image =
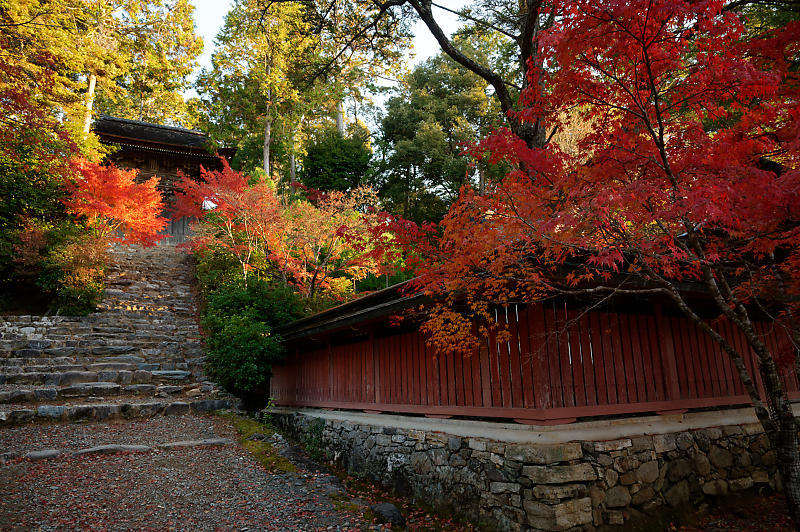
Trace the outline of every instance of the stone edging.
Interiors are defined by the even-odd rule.
[[[54,449],[49,449],[25,452],[11,452],[0,455],[0,465],[4,465],[12,460],[23,459],[34,461],[72,456],[99,455],[109,455],[123,452],[136,453],[145,453],[157,449],[168,449],[228,445],[233,444],[233,440],[226,438],[209,438],[207,439],[178,441],[158,444],[153,446],[139,445],[111,444],[96,446],[75,451],[70,451]]]

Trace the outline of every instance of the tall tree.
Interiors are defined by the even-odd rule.
[[[188,0],[151,0],[147,2],[129,3],[124,12],[124,23],[118,26],[118,38],[117,53],[124,57],[125,63],[123,70],[113,80],[117,90],[100,93],[97,107],[100,112],[120,117],[160,123],[169,123],[192,126],[196,120],[182,94],[190,84],[190,77],[197,65],[197,59],[202,52],[203,42],[195,33],[193,16],[194,8]]]
[[[3,39],[4,60],[18,66],[19,82],[28,83],[46,74],[53,85],[42,105],[65,117],[72,127],[83,133],[75,137],[80,142],[88,131],[94,109],[131,118],[144,118],[159,121],[186,121],[185,107],[181,93],[186,87],[188,77],[201,50],[201,41],[193,34],[192,7],[184,0],[104,0],[88,2],[83,0],[20,0],[0,2],[0,35]]]
[[[292,136],[294,116],[299,115],[298,108],[309,103],[314,88],[302,81],[303,69],[315,60],[303,7],[295,4],[274,5],[265,10],[258,0],[241,0],[236,2],[226,17],[225,24],[217,37],[218,48],[212,59],[212,69],[201,73],[198,84],[211,135],[216,141],[238,146],[245,149],[240,157],[250,157],[252,162],[254,147],[260,145],[261,167],[265,175],[271,175],[271,150],[276,132],[289,133],[288,138]],[[276,128],[281,119],[288,122]]]
[[[368,43],[391,37],[391,31],[404,31],[415,16],[423,22],[437,41],[444,53],[457,63],[481,78],[491,87],[502,114],[508,118],[511,129],[530,146],[543,146],[547,140],[547,129],[541,121],[526,122],[510,112],[518,109],[517,96],[531,81],[531,68],[542,65],[537,46],[540,33],[554,22],[555,12],[539,0],[522,0],[518,2],[503,0],[477,0],[468,7],[457,11],[429,0],[305,0],[302,4],[314,6],[314,11],[320,19],[338,27],[340,51],[335,55],[342,56],[359,49],[357,43]],[[456,13],[467,24],[469,32],[481,38],[504,43],[498,56],[478,57],[473,55],[471,46],[464,47],[455,39],[445,34],[440,24],[438,14],[444,12]],[[275,0],[271,3],[292,3],[299,0]],[[350,13],[349,17],[334,17],[332,13]],[[508,70],[509,58],[513,58],[514,68]]]
[[[412,221],[439,221],[456,198],[462,184],[487,178],[491,174],[501,176],[496,168],[480,163],[473,168],[473,157],[463,152],[502,123],[497,102],[487,92],[486,83],[476,75],[462,68],[443,53],[418,66],[405,78],[397,94],[387,102],[385,114],[382,118],[378,145],[381,149],[383,158],[374,179],[382,200],[390,211]],[[478,38],[464,37],[474,56],[487,56],[495,43],[481,42]]]
[[[573,156],[555,145],[535,149],[509,129],[487,138],[479,151],[510,162],[516,168],[483,197],[467,190],[442,223],[444,237],[430,251],[430,263],[421,271],[420,288],[444,295],[425,328],[440,340],[456,329],[460,339],[468,344],[472,335],[469,316],[488,317],[489,306],[519,299],[535,300],[556,295],[609,298],[625,293],[662,298],[696,323],[729,357],[775,450],[794,522],[800,525],[800,454],[797,422],[780,375],[781,364],[796,366],[800,360],[800,171],[800,80],[797,69],[800,46],[800,21],[754,28],[721,3],[668,0],[567,1],[554,6],[561,15],[541,37],[539,52],[546,65],[558,65],[558,69],[531,68],[531,76],[544,82],[532,84],[522,93],[518,121],[534,122],[540,118],[552,124],[588,120],[597,126],[578,143],[579,153]],[[756,321],[766,318],[785,340],[783,347],[765,343]],[[733,345],[720,328],[724,320],[736,327],[747,340],[746,345]],[[744,360],[754,352],[763,391]],[[466,300],[466,305],[452,306],[458,296]],[[709,306],[717,319],[708,321]]]

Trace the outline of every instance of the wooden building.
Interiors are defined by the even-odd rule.
[[[108,116],[100,115],[94,123],[93,130],[103,144],[113,146],[118,149],[108,156],[108,161],[122,168],[139,170],[139,179],[145,180],[155,175],[161,180],[159,185],[167,205],[172,202],[179,177],[179,173],[196,178],[200,177],[201,166],[209,170],[219,170],[222,166],[219,157],[211,152],[209,139],[207,135],[200,131]],[[187,234],[189,221],[185,219],[171,221],[167,229],[170,241],[177,242],[185,240]],[[236,152],[235,148],[220,148],[218,154],[230,160]]]
[[[288,357],[272,366],[271,394],[277,405],[431,416],[513,420],[524,424],[547,425],[571,423],[577,420],[621,416],[682,413],[690,410],[749,405],[751,401],[729,357],[707,334],[665,301],[654,297],[646,303],[620,300],[605,307],[586,308],[581,302],[565,299],[495,309],[495,327],[507,331],[506,338],[493,333],[468,357],[437,351],[429,346],[412,318],[399,326],[390,317],[427,303],[423,295],[405,295],[400,284],[274,329],[286,342]],[[729,320],[715,318],[715,327],[730,343],[740,348],[757,387],[764,393],[756,355],[740,331]],[[786,333],[772,322],[758,322],[755,329],[775,353],[791,343]],[[781,377],[791,400],[800,398],[800,381],[794,364],[783,369]]]

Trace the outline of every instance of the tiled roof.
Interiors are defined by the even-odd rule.
[[[131,120],[101,115],[94,121],[93,130],[101,138],[105,137],[115,142],[124,139],[163,144],[177,147],[192,148],[205,148],[209,142],[209,137],[200,131],[171,126],[160,125],[136,120]]]

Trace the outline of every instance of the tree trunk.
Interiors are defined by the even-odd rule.
[[[764,345],[754,346],[759,359],[759,367],[769,407],[769,412],[762,411],[757,413],[765,432],[778,456],[777,463],[783,485],[783,490],[787,500],[787,505],[794,524],[800,528],[800,441],[798,441],[798,425],[793,410],[780,377],[774,360]]]
[[[344,121],[345,112],[344,111],[344,104],[343,100],[338,103],[336,120],[337,130],[340,135],[344,136],[345,132]]]
[[[291,154],[290,152],[290,183],[293,184],[296,182],[296,156],[293,150]]]
[[[272,118],[268,113],[266,120],[264,131],[263,161],[263,169],[267,177],[270,177],[270,154],[271,134]]]
[[[93,73],[88,75],[88,84],[86,96],[83,130],[84,135],[90,132],[93,110],[93,104],[95,96],[96,80],[96,75]]]

